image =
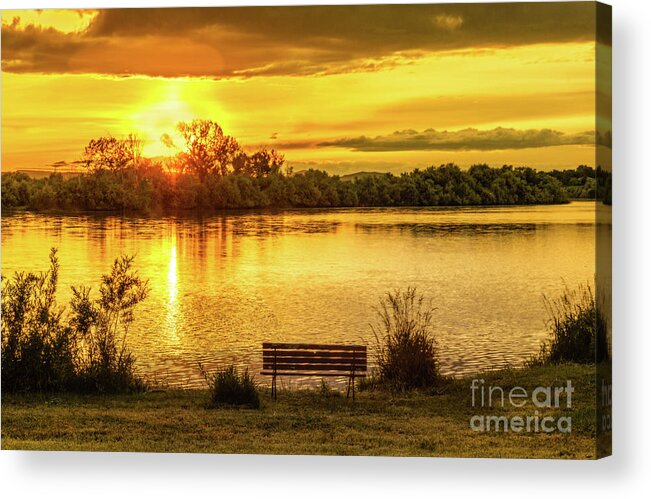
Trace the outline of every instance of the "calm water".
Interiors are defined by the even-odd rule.
[[[594,202],[579,202],[558,206],[440,209],[343,209],[231,214],[201,217],[136,218],[113,216],[63,216],[28,214],[2,216],[2,273],[6,276],[16,270],[46,270],[49,247],[58,246],[61,265],[59,298],[67,302],[70,284],[96,285],[119,253],[136,254],[136,267],[150,282],[151,294],[139,311],[128,341],[136,355],[140,371],[173,385],[196,386],[204,383],[197,366],[200,361],[210,368],[230,362],[259,370],[262,340],[373,343],[369,323],[374,321],[374,307],[383,293],[397,287],[415,286],[433,300],[436,307],[435,320],[444,373],[463,374],[523,361],[536,351],[546,332],[542,293],[555,297],[566,282],[570,287],[594,279]]]

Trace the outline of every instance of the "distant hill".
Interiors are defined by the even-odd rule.
[[[387,173],[375,172],[358,172],[354,173],[340,176],[341,181],[353,181],[359,178],[384,176]]]
[[[2,172],[5,173],[20,173],[25,174],[34,179],[39,179],[49,177],[53,173],[55,173],[55,170],[48,170],[26,169],[20,169],[13,172]],[[56,173],[60,173],[64,178],[68,178],[79,174],[81,172],[76,172],[67,170],[69,171],[56,171]]]
[[[339,176],[340,180],[352,182],[360,178],[373,177],[377,177],[385,175],[387,173],[375,172],[367,172],[363,171],[349,174],[341,175]],[[304,169],[295,171],[290,175],[300,175],[304,174],[309,170]],[[330,176],[335,175],[332,173],[328,173]]]

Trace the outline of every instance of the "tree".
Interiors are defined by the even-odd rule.
[[[242,175],[259,178],[279,173],[284,163],[284,156],[273,149],[269,150],[264,148],[249,156],[245,152],[241,151],[235,158],[233,165],[234,172]]]
[[[178,122],[177,128],[185,143],[184,149],[177,154],[178,164],[182,169],[196,174],[203,182],[208,174],[217,174],[223,176],[233,171],[234,160],[241,155],[241,149],[236,139],[230,136],[225,135],[221,127],[216,121],[196,119],[189,122]],[[160,139],[169,147],[176,147],[168,135],[163,135]]]
[[[142,157],[143,141],[138,135],[133,133],[129,133],[123,141],[123,146],[126,152],[126,154],[132,166],[136,166],[140,165],[142,161]]]
[[[115,172],[123,170],[128,166],[135,166],[141,161],[142,145],[142,140],[136,135],[131,133],[122,140],[112,136],[102,137],[90,140],[83,153],[81,162],[87,169],[95,171],[104,170],[109,170]]]

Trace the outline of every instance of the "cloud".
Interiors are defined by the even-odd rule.
[[[242,77],[273,75],[306,75],[358,71],[372,71],[428,53],[471,48],[504,47],[541,43],[554,43],[595,40],[595,4],[587,2],[564,3],[397,5],[375,5],[283,7],[128,9],[101,9],[84,31],[67,33],[51,28],[16,23],[4,24],[2,28],[2,67],[4,71],[54,73],[93,73],[119,75]]]
[[[352,138],[342,138],[318,143],[318,147],[332,147],[347,148],[355,151],[368,152],[433,150],[445,151],[496,150],[535,148],[565,145],[587,145],[595,143],[595,133],[591,131],[569,134],[549,129],[539,129],[519,130],[499,127],[489,130],[481,130],[470,128],[457,131],[438,131],[430,128],[422,132],[411,130],[397,131],[389,135],[370,137],[363,136]]]
[[[452,16],[441,14],[435,16],[434,21],[437,26],[451,31],[456,29],[460,27],[463,23],[463,17],[459,16]]]
[[[612,148],[612,132],[611,130],[607,130],[603,132],[597,132],[596,140],[597,144],[597,145],[604,146],[608,148]]]

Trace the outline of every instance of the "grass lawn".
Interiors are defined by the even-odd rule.
[[[380,390],[362,391],[354,404],[339,393],[326,393],[318,389],[279,391],[278,401],[270,401],[269,390],[263,390],[261,410],[208,407],[209,393],[199,390],[150,392],[130,395],[2,395],[2,449],[115,451],[354,455],[493,457],[534,458],[595,458],[595,366],[567,365],[508,370],[473,376],[484,379],[486,384],[507,389],[520,385],[530,390],[538,386],[564,386],[569,378],[575,388],[571,409],[539,409],[540,416],[572,416],[572,433],[477,432],[470,429],[470,418],[477,413],[511,417],[531,415],[535,409],[530,402],[520,409],[509,406],[489,409],[472,408],[471,403],[470,378],[450,381],[435,394],[394,394]]]

